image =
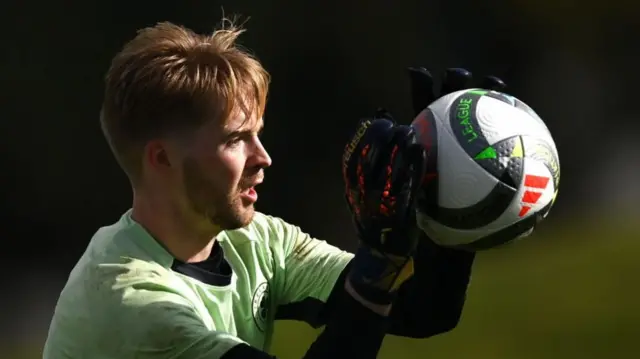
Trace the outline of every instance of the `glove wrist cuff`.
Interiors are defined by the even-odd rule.
[[[383,253],[373,248],[366,246],[361,246],[354,257],[348,277],[350,283],[355,291],[366,300],[376,304],[391,304],[395,297],[397,291],[403,283],[413,275],[413,258],[409,256],[401,256]]]

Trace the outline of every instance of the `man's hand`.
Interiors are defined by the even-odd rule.
[[[353,261],[346,287],[348,292],[374,310],[388,308],[401,284],[413,275],[413,256],[419,238],[425,235],[415,225],[415,202],[418,196],[424,174],[428,167],[426,150],[418,143],[414,130],[411,126],[397,125],[387,112],[380,110],[373,118],[362,121],[352,139],[346,146],[343,157],[343,175],[346,187],[345,195],[355,223],[361,245]],[[500,91],[506,87],[503,81],[493,76],[485,77],[480,83],[474,84],[472,74],[467,69],[453,68],[445,70],[441,87],[436,88],[430,72],[423,68],[409,68],[413,108],[415,116],[436,100],[452,92],[475,86],[486,89]]]
[[[349,275],[346,289],[360,301],[368,303],[370,308],[377,312],[376,308],[383,308],[391,304],[394,294],[403,282],[413,274],[412,256],[416,248],[419,232],[415,223],[415,209],[414,204],[426,161],[424,150],[417,142],[413,127],[396,124],[388,113],[380,110],[372,119],[362,120],[354,136],[345,149],[343,159],[343,173],[345,184],[345,195],[352,214],[361,245],[352,263],[352,269]]]

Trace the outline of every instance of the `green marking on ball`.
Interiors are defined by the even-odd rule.
[[[497,154],[496,150],[492,147],[488,147],[477,155],[475,157],[476,160],[485,159],[493,159],[497,158]]]
[[[489,91],[479,89],[475,89],[473,90],[469,90],[467,93],[478,95],[482,96],[483,95],[487,94]]]
[[[458,102],[456,109],[456,114],[458,125],[462,136],[468,143],[472,142],[478,138],[478,135],[471,117],[473,114],[472,104],[474,103],[474,99],[466,97],[461,97]]]
[[[458,97],[450,106],[449,113],[449,119],[452,132],[458,143],[469,156],[473,158],[488,147],[492,147],[485,138],[480,126],[476,117],[476,108],[482,97],[484,96],[469,92],[465,92]]]

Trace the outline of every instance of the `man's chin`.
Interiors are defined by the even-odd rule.
[[[244,227],[248,225],[252,222],[255,215],[255,209],[253,205],[253,204],[250,205],[246,207],[245,207],[241,216],[242,216],[242,223],[243,223],[242,227]]]
[[[230,213],[226,216],[217,216],[210,219],[212,223],[214,223],[219,226],[223,230],[234,230],[246,227],[252,222],[255,214],[255,210],[252,204],[251,206],[244,206],[235,211],[235,213]]]

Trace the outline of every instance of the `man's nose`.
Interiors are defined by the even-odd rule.
[[[254,151],[255,161],[255,165],[264,168],[271,166],[272,160],[259,138],[256,137]]]

